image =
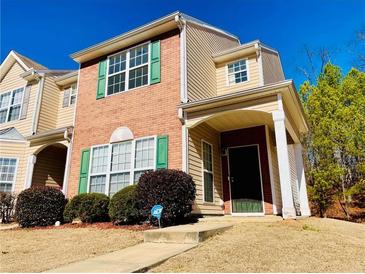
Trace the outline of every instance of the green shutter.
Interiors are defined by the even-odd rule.
[[[157,157],[156,164],[156,168],[159,169],[167,169],[168,167],[168,136],[166,135],[162,136],[158,136],[157,139],[157,152],[156,159]]]
[[[98,75],[97,90],[97,94],[96,99],[100,99],[105,97],[106,76],[106,67],[107,61],[105,60],[103,60],[99,62],[98,71]]]
[[[82,150],[81,159],[80,169],[79,184],[79,188],[78,192],[79,194],[88,192],[87,191],[87,185],[88,179],[89,163],[90,153],[90,149],[84,149]]]
[[[160,75],[161,67],[160,69],[161,64],[160,59],[160,41],[155,41],[151,43],[151,57],[150,76],[150,84],[160,83]]]

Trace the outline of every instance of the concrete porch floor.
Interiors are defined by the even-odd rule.
[[[199,219],[199,223],[233,223],[231,224],[238,223],[270,223],[282,221],[284,219],[280,216],[273,215],[257,216],[237,216],[225,215],[223,216],[207,216],[200,218]]]

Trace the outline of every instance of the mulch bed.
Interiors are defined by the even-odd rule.
[[[143,231],[147,230],[152,229],[155,227],[153,226],[148,224],[136,225],[114,225],[110,222],[102,222],[98,223],[91,223],[93,224],[85,223],[73,223],[75,224],[69,223],[63,224],[59,226],[50,226],[26,228],[27,229],[36,230],[57,229],[81,228],[86,228],[107,229],[119,229],[137,231]],[[18,227],[16,228],[13,229],[15,230],[19,230],[23,228]]]

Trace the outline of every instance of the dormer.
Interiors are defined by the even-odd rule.
[[[217,96],[229,93],[257,87],[276,82],[282,81],[285,79],[281,64],[279,55],[277,51],[261,43],[261,42],[257,40],[213,55],[213,59],[216,66]]]

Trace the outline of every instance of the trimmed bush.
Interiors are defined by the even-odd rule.
[[[122,224],[134,224],[138,223],[139,219],[139,211],[137,207],[137,203],[136,199],[135,194],[136,185],[132,185],[124,188],[113,195],[110,201],[109,210],[109,215],[113,224],[119,225]]]
[[[15,202],[15,198],[16,198],[15,194],[10,193],[6,192],[0,192],[0,218],[2,223],[10,223],[12,220],[14,212]]]
[[[176,170],[161,169],[143,174],[140,179],[136,189],[136,196],[141,216],[142,217],[151,221],[149,222],[156,224],[157,220],[151,217],[150,213],[151,209],[154,205],[159,204],[163,206],[163,210],[161,218],[161,224],[164,226],[179,224],[186,222],[191,216],[192,206],[195,199],[196,190],[195,185],[191,176],[182,171]]]
[[[109,206],[109,197],[104,194],[98,193],[86,193],[74,196],[68,203],[66,206],[64,214],[65,221],[72,222],[73,219],[78,218],[83,222],[87,223],[102,222],[109,220],[108,210]]]
[[[50,187],[38,187],[36,188],[30,188],[23,191],[19,194],[17,199],[16,206],[16,210],[15,214],[17,220],[22,227],[26,227],[43,226],[54,225],[56,221],[63,222],[63,212],[65,207],[66,201],[64,194],[60,190]]]

